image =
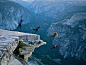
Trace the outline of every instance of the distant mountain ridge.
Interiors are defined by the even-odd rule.
[[[24,22],[21,24],[25,24],[31,22],[33,19],[34,21],[34,16],[30,13],[31,12],[22,6],[16,3],[8,1],[1,0],[0,3],[0,28],[5,29],[12,30],[16,29],[16,28],[18,25],[20,20],[23,19],[24,19]]]

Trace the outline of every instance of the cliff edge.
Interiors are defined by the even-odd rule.
[[[19,60],[15,58],[14,53],[17,53],[18,55],[18,56],[22,57],[26,62],[29,56],[30,57],[32,55],[32,51],[33,53],[35,48],[40,46],[46,44],[46,42],[42,42],[44,41],[40,40],[40,36],[35,34],[30,34],[21,32],[13,31],[4,30],[0,29],[0,64],[3,65],[23,65]]]

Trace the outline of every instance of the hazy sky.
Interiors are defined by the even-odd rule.
[[[28,2],[37,1],[86,1],[86,0],[9,0],[12,1],[24,1]]]
[[[45,1],[86,1],[86,0],[42,0]],[[25,1],[29,1],[27,2],[36,1],[34,0],[22,0]],[[40,0],[35,0],[38,1],[42,1]]]
[[[36,1],[34,0],[22,0],[24,1],[31,2],[32,1]]]

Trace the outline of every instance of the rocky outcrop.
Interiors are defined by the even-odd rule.
[[[22,63],[18,60],[14,57],[16,56],[13,56],[15,52],[20,54],[19,55],[19,56],[23,56],[23,59],[26,61],[28,57],[30,57],[35,48],[40,46],[44,44],[47,44],[41,40],[40,41],[40,36],[35,34],[30,34],[21,32],[13,31],[9,31],[0,29],[0,59],[1,65],[13,65],[13,62],[15,64],[16,62],[16,65],[22,65]],[[18,49],[17,50],[17,51],[14,50]]]

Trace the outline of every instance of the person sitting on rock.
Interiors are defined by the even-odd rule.
[[[57,37],[58,35],[59,34],[54,32],[52,36],[49,37],[53,37],[53,41],[56,35]]]
[[[41,26],[37,26],[35,30],[34,28],[32,29],[36,31],[34,32],[36,33],[40,27]]]
[[[19,23],[18,27],[16,27],[20,29],[21,29],[21,23],[25,20],[21,19],[21,21]],[[19,27],[20,27],[20,28],[19,28]]]

